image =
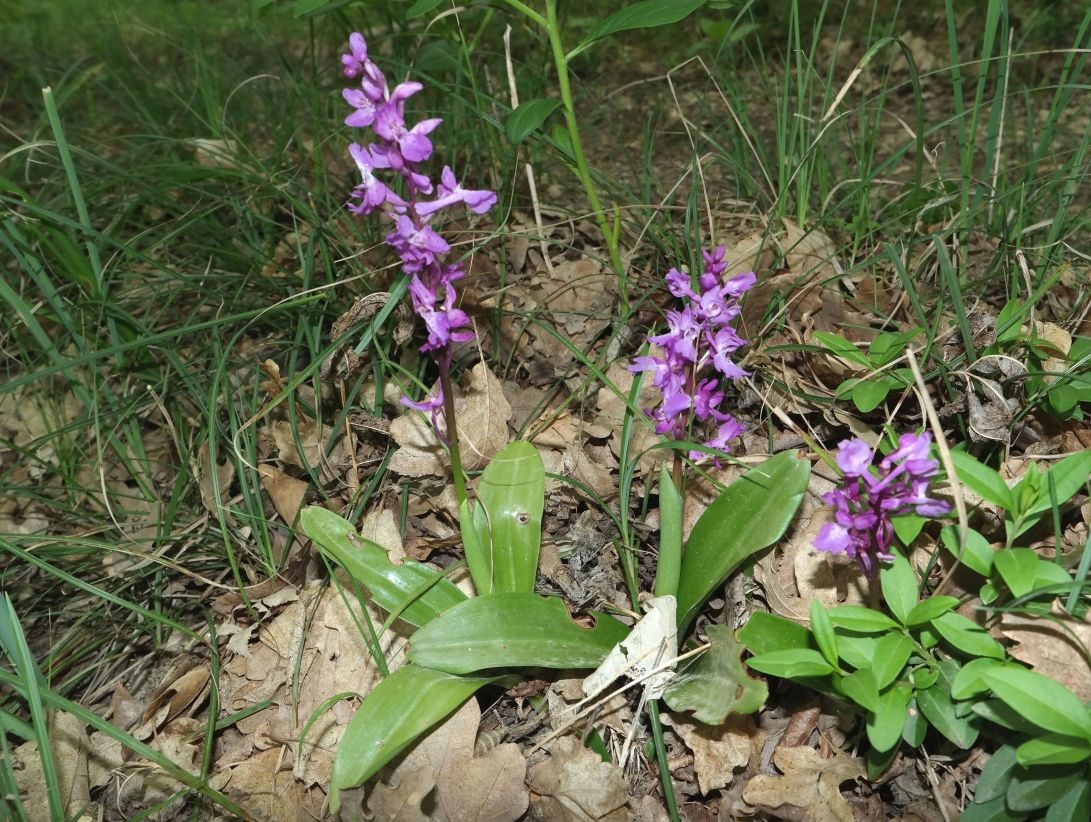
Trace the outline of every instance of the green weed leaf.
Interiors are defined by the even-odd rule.
[[[561,100],[540,98],[523,102],[506,117],[504,124],[505,134],[512,145],[520,145],[530,134],[539,129],[554,110],[561,105]]]
[[[1003,647],[975,622],[957,613],[950,612],[931,620],[930,624],[950,645],[972,657],[985,657],[1001,660],[1006,656]]]
[[[706,509],[693,528],[683,557],[678,590],[679,636],[683,635],[712,591],[716,590],[745,559],[774,543],[784,534],[795,515],[807,486],[811,469],[810,462],[798,458],[796,452],[782,452],[759,466],[753,467],[735,481]]]
[[[815,598],[811,600],[810,613],[810,620],[812,633],[821,653],[832,666],[837,667],[839,660],[837,648],[837,638],[828,613],[819,599]]]
[[[996,552],[993,558],[995,568],[1001,578],[1015,597],[1021,597],[1034,589],[1037,576],[1038,567],[1041,561],[1037,553],[1027,548],[1012,548]]]
[[[789,650],[774,651],[753,657],[747,662],[750,667],[763,673],[787,679],[828,675],[835,670],[818,651],[807,649],[793,649]]]
[[[521,592],[508,592],[482,596],[462,602],[416,632],[412,638],[408,655],[410,660],[419,665],[458,674],[499,667],[596,668],[613,647],[627,636],[629,628],[614,618],[594,611],[595,628],[583,628],[574,622],[560,599]]]
[[[339,564],[368,590],[381,607],[415,626],[423,626],[449,608],[468,599],[453,583],[427,566],[410,560],[394,566],[383,548],[359,537],[355,527],[339,515],[319,506],[309,506],[300,513],[300,521],[303,531],[323,553]]]
[[[897,745],[901,738],[910,699],[912,695],[912,689],[907,686],[897,686],[879,696],[876,709],[869,716],[866,723],[866,730],[869,742],[877,751],[888,751]]]
[[[882,568],[880,572],[880,583],[885,601],[896,619],[903,625],[907,624],[908,617],[918,602],[918,584],[916,575],[908,560],[900,554],[896,553],[890,566]]]
[[[339,791],[362,784],[421,735],[455,711],[480,688],[503,677],[462,677],[409,664],[397,670],[384,679],[368,694],[346,728],[337,749],[331,775],[330,808],[336,814],[340,804]]]
[[[873,659],[871,669],[879,689],[885,688],[893,682],[903,670],[913,650],[913,644],[910,639],[903,634],[897,633],[892,633],[879,638]]]
[[[851,605],[837,606],[829,611],[829,618],[835,626],[859,633],[878,633],[898,629],[898,624],[881,612],[863,606]]]
[[[664,695],[667,704],[675,711],[692,711],[695,719],[709,725],[719,725],[732,713],[752,713],[760,709],[769,693],[764,681],[750,677],[740,658],[742,650],[732,630],[724,625],[709,625],[706,630],[711,646],[705,653],[682,669],[668,687]]]
[[[587,37],[566,56],[567,61],[604,38],[619,32],[632,29],[657,27],[678,22],[705,4],[706,0],[642,0],[642,2],[631,3],[609,16],[595,27]]]
[[[765,611],[753,611],[746,625],[737,632],[737,638],[752,654],[765,654],[775,651],[798,649],[817,649],[811,633],[804,627],[793,621]]]
[[[1016,751],[1018,763],[1023,766],[1076,764],[1091,758],[1091,743],[1087,738],[1056,734],[1046,734],[1021,744]]]

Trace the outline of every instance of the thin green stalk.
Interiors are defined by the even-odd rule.
[[[439,363],[440,381],[444,399],[444,411],[452,470],[457,500],[460,507],[467,502],[467,495],[465,477],[462,466],[454,402],[453,390],[450,375],[450,353]]]
[[[577,173],[587,195],[597,222],[609,249],[612,265],[617,275],[621,317],[628,315],[628,289],[624,269],[619,250],[619,232],[609,222],[602,206],[583,151],[570,84],[567,57],[562,43],[557,13],[557,0],[546,0],[546,27],[555,65],[567,129]]]
[[[649,715],[651,722],[652,736],[666,807],[672,822],[678,822],[680,818],[670,772],[663,732],[663,728],[660,717],[658,700],[650,700],[647,705]]]

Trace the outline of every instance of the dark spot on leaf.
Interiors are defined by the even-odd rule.
[[[521,512],[516,515],[516,520],[518,524],[523,525],[527,524],[529,521],[529,514],[525,512]]]

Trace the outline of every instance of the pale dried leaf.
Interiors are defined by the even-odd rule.
[[[368,512],[360,523],[360,533],[361,537],[375,543],[386,550],[391,561],[397,564],[402,563],[406,558],[402,537],[394,513],[388,508],[375,508]]]
[[[723,724],[714,726],[694,721],[686,721],[676,714],[662,714],[663,722],[675,730],[694,754],[694,769],[701,793],[706,794],[731,784],[735,770],[746,766],[750,759],[752,747],[756,744],[760,751],[759,739],[764,737],[764,733],[757,728],[751,716],[737,715],[729,716]]]
[[[389,822],[429,822],[430,816],[422,811],[422,803],[435,787],[435,780],[429,767],[422,767],[404,774],[399,780],[390,779],[391,784],[380,783],[375,786],[368,800],[368,808],[377,820],[389,820]]]
[[[840,792],[839,784],[864,776],[864,771],[860,761],[838,750],[833,758],[827,759],[811,747],[778,747],[772,760],[784,776],[759,775],[752,778],[743,790],[743,798],[752,805],[775,809],[790,804],[807,812],[807,818],[827,822],[853,822],[854,817],[851,805]]]
[[[207,511],[216,516],[220,508],[227,500],[232,482],[235,476],[234,464],[230,461],[215,466],[211,465],[207,440],[199,448],[197,454],[198,480],[202,501]],[[214,472],[217,478],[219,491],[218,497],[214,492],[212,477]]]
[[[1010,655],[1026,663],[1039,673],[1057,680],[1080,698],[1081,702],[1091,702],[1091,671],[1085,655],[1091,646],[1091,625],[1086,621],[1076,621],[1054,603],[1051,617],[1026,616],[1015,613],[1003,613],[1000,626],[1003,635],[1019,644],[1009,650]]]
[[[277,467],[269,465],[259,465],[259,472],[261,485],[269,495],[277,512],[284,521],[289,524],[294,523],[307,497],[309,486],[307,482],[292,477]]]
[[[317,468],[322,460],[325,438],[328,434],[320,422],[300,416],[298,429],[293,429],[291,423],[286,420],[277,421],[271,427],[271,433],[278,452],[278,457],[282,462],[301,468]]]
[[[628,819],[628,795],[627,784],[619,768],[613,763],[605,761],[575,738],[567,736],[555,741],[549,748],[550,757],[528,768],[526,783],[536,795],[534,805],[539,817],[556,822],[623,822]]]
[[[49,731],[49,739],[68,819],[90,802],[89,755],[91,750],[85,724],[70,714],[58,712],[52,715]],[[14,766],[13,770],[30,822],[50,822],[46,785],[36,742],[25,742],[13,751]]]
[[[622,675],[634,680],[642,678],[650,671],[675,658],[678,645],[676,603],[675,597],[668,595],[653,598],[646,605],[646,613],[636,624],[624,640],[615,645],[601,665],[583,681],[582,689],[588,697],[595,697]],[[644,679],[644,686],[650,699],[659,699],[676,673],[671,670],[663,670]]]

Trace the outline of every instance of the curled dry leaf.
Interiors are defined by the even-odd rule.
[[[289,524],[294,523],[307,497],[309,486],[307,482],[290,476],[277,467],[268,465],[259,465],[259,472],[261,485],[269,495],[277,512],[284,521]]]
[[[751,758],[751,751],[760,751],[766,734],[756,727],[752,715],[731,715],[724,723],[717,725],[708,725],[695,721],[687,721],[674,714],[662,714],[663,722],[674,729],[694,755],[694,769],[701,793],[706,794],[729,785],[733,779],[735,770],[746,766]]]
[[[627,806],[628,794],[626,781],[617,765],[607,762],[573,737],[565,736],[555,741],[549,748],[549,757],[528,768],[526,783],[533,793],[532,804],[539,818],[560,822],[623,822],[629,818]]]
[[[377,508],[368,512],[363,519],[359,528],[361,537],[378,545],[386,550],[391,561],[397,564],[401,563],[407,558],[401,535],[393,511],[387,508]]]
[[[795,806],[806,813],[802,818],[832,822],[853,822],[854,817],[851,805],[840,792],[840,783],[864,776],[864,771],[859,759],[850,756],[839,750],[829,760],[810,747],[778,747],[772,760],[783,776],[758,775],[752,778],[743,790],[743,799],[752,805],[775,809],[787,805]]]
[[[502,384],[485,363],[477,363],[469,373],[463,395],[455,399],[455,410],[464,469],[473,471],[482,468],[508,441],[507,421],[511,414],[511,408],[504,395]],[[411,410],[391,422],[390,434],[400,447],[391,458],[390,469],[399,474],[412,477],[444,475],[449,461],[446,450],[436,437],[427,416]]]
[[[527,811],[529,796],[524,786],[526,763],[517,745],[510,743],[496,745],[484,756],[474,757],[476,737],[481,716],[477,700],[472,698],[463,707],[415,745],[404,757],[386,781],[387,790],[380,795],[378,789],[369,804],[369,809],[379,818],[389,818],[380,814],[381,807],[389,809],[400,801],[407,809],[404,820],[416,819],[411,810],[415,796],[416,808],[420,809],[420,801],[431,792],[430,783],[436,790],[434,805],[428,818],[433,822],[513,822]]]

